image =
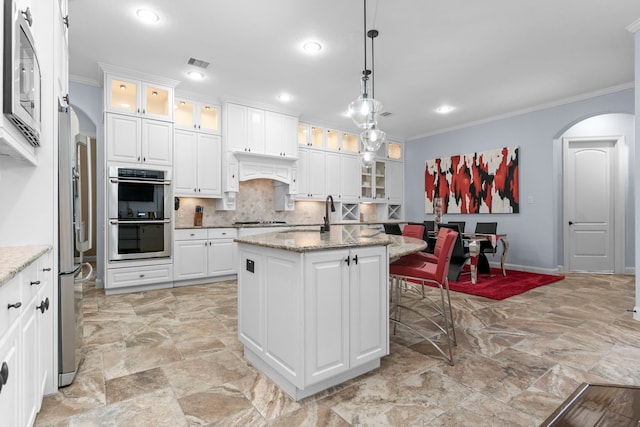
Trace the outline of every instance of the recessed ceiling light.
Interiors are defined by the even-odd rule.
[[[190,79],[195,80],[200,80],[204,78],[204,74],[200,72],[191,70],[193,71],[191,71],[187,72],[187,75]]]
[[[138,9],[136,12],[137,17],[144,22],[149,23],[155,23],[159,21],[159,15],[153,11],[148,9]]]
[[[283,102],[286,102],[291,101],[292,97],[292,96],[286,93],[281,93],[283,94],[278,95],[278,99]]]
[[[306,52],[311,53],[315,53],[319,52],[322,48],[322,46],[319,42],[315,41],[306,41],[302,46],[303,50]]]
[[[435,110],[435,111],[440,114],[447,114],[455,110],[455,109],[453,106],[445,105],[439,107]]]

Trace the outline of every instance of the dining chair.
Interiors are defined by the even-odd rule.
[[[402,235],[402,231],[399,225],[400,224],[383,224],[385,233],[387,234],[394,235]]]
[[[436,240],[436,236],[433,235],[435,228],[435,221],[431,220],[426,220],[423,222],[425,229],[424,236],[426,237],[424,239],[427,243],[427,248],[425,248],[424,252],[433,253]]]
[[[443,229],[439,234],[436,245],[438,249],[437,263],[422,261],[418,258],[404,257],[390,265],[390,282],[392,287],[389,319],[394,325],[394,334],[398,325],[406,327],[431,344],[445,359],[450,365],[454,365],[452,348],[457,343],[447,276],[454,244],[459,234],[455,231]],[[445,336],[445,343],[440,343],[436,341],[440,337],[434,337],[433,330],[428,331],[424,330],[425,326],[430,324],[437,328],[437,333]],[[429,295],[425,295],[425,287],[431,288],[436,286],[439,290],[439,296],[432,300]],[[402,311],[409,311],[409,315],[402,316]],[[442,347],[446,344],[446,350]]]
[[[466,221],[448,221],[447,224],[454,225],[458,225],[459,234],[460,233],[464,233],[465,231]]]
[[[402,235],[406,237],[411,237],[423,240],[424,236],[424,230],[425,228],[423,224],[409,223],[403,227],[402,231]]]
[[[458,224],[446,223],[448,224],[440,224],[439,228],[449,228],[457,232],[458,232],[451,256],[448,278],[451,281],[458,281],[460,275],[465,264],[470,260],[470,256],[469,252],[465,250],[462,239],[462,235]]]

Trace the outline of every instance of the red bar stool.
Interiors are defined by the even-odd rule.
[[[419,257],[410,256],[404,257],[390,265],[391,300],[389,320],[394,324],[394,334],[397,324],[406,327],[430,343],[445,359],[449,364],[453,365],[452,345],[457,345],[447,278],[452,250],[458,233],[449,229],[445,232],[439,233],[436,245],[439,249],[436,263],[426,261]],[[401,313],[404,309],[429,322],[439,331],[446,336],[446,351],[436,342],[434,337],[428,335],[416,324],[411,324],[402,319]],[[426,283],[436,284],[440,292],[439,302],[426,298],[424,290]],[[411,304],[411,295],[417,295],[421,304]]]

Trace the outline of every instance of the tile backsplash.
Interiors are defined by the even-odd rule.
[[[237,195],[235,211],[216,211],[216,199],[180,197],[180,207],[175,213],[175,228],[193,227],[194,223],[195,206],[203,206],[203,227],[227,226],[237,221],[284,221],[290,224],[322,224],[325,211],[325,203],[320,201],[301,201],[295,202],[295,211],[274,211],[274,181],[265,179],[240,182],[240,187]]]

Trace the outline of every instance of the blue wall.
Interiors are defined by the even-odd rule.
[[[480,214],[474,215],[446,214],[442,220],[467,220],[467,230],[473,230],[477,221],[498,220],[500,232],[507,233],[511,246],[507,261],[510,266],[542,271],[555,271],[562,262],[563,246],[558,237],[562,232],[562,211],[560,190],[562,185],[562,166],[560,137],[580,121],[599,115],[613,113],[634,114],[634,89],[628,89],[587,99],[439,134],[407,141],[405,145],[405,218],[411,221],[422,221],[433,217],[424,213],[424,172],[426,160],[440,157],[495,149],[507,146],[519,146],[520,214]],[[627,204],[627,218],[634,218],[634,201]],[[626,127],[615,132],[618,136],[629,132]],[[629,263],[634,256],[632,252],[626,256]],[[627,145],[635,147],[632,136]],[[634,243],[625,246],[633,252]],[[633,171],[634,165],[630,163],[629,173]]]

